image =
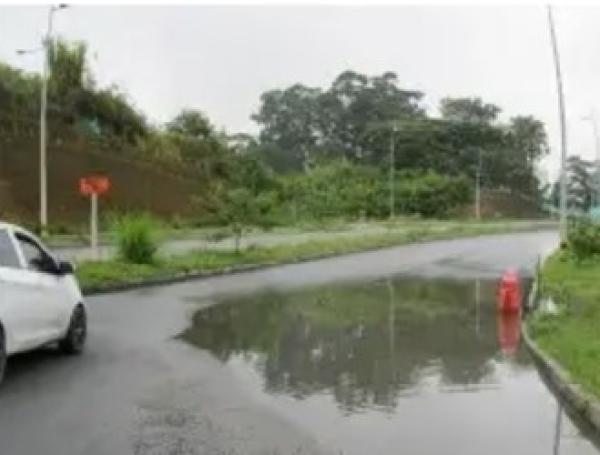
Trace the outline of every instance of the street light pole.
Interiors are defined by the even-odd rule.
[[[42,72],[40,108],[40,229],[42,234],[46,234],[48,219],[48,206],[47,177],[48,173],[47,164],[47,97],[49,69],[49,54],[52,43],[52,34],[53,16],[56,11],[67,8],[67,4],[60,4],[57,6],[52,5],[48,11],[47,26],[47,31],[42,43],[42,48],[44,55],[43,71]]]
[[[47,141],[46,137],[47,131],[47,127],[46,123],[47,117],[47,88],[49,68],[49,54],[50,39],[52,28],[52,20],[55,7],[51,6],[48,13],[48,25],[47,32],[43,40],[43,55],[44,60],[42,73],[40,109],[40,225],[41,233],[45,234],[48,220],[47,201]]]
[[[560,238],[561,242],[566,242],[567,238],[567,193],[566,170],[567,144],[567,138],[564,97],[559,53],[551,6],[547,5],[547,10],[552,50],[553,52],[558,99],[558,105],[560,122],[561,140],[560,195]]]

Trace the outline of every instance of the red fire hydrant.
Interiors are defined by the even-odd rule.
[[[509,313],[519,312],[521,309],[522,294],[521,290],[520,279],[515,269],[508,269],[503,275],[499,283],[498,296],[498,310],[502,312]]]

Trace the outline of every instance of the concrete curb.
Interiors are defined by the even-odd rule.
[[[532,338],[529,333],[527,319],[522,323],[522,338],[528,350],[532,356],[540,372],[548,382],[550,386],[563,401],[596,432],[600,435],[600,400],[594,396],[583,390],[580,384],[574,381],[566,370],[556,361],[544,352]],[[533,302],[537,293],[537,279],[529,296],[529,302]]]
[[[257,264],[242,264],[211,271],[193,271],[131,281],[124,283],[115,283],[103,285],[86,287],[82,290],[83,296],[90,296],[122,292],[141,288],[173,284],[199,279],[266,269],[278,266],[290,265],[325,259],[398,247],[440,241],[445,241],[488,236],[545,231],[555,227],[552,223],[540,223],[540,225],[528,226],[521,229],[484,233],[473,235],[463,235],[459,232],[453,234],[436,236],[408,242],[354,250],[321,254],[302,258],[291,259],[278,262],[274,261]]]

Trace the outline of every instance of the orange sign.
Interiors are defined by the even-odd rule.
[[[107,192],[110,188],[110,180],[105,176],[101,176],[97,175],[93,176],[84,177],[79,180],[79,185],[80,193],[85,196],[89,196],[93,194],[101,195]]]

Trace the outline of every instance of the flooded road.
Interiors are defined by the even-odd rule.
[[[536,232],[422,243],[157,287],[89,297],[90,341],[83,356],[65,358],[51,348],[11,358],[0,392],[0,455],[304,455],[395,454],[518,455],[543,454],[584,455],[596,453],[590,441],[560,408],[519,344],[518,320],[497,320],[494,308],[494,283],[507,267],[515,266],[527,275],[540,257],[558,245],[556,232]]]
[[[360,282],[324,285],[284,292],[274,290],[216,300],[218,304],[199,311],[193,316],[193,325],[181,335],[184,340],[211,353],[227,366],[228,371],[260,402],[308,432],[333,453],[352,454],[378,453],[453,454],[597,454],[594,447],[566,415],[558,414],[558,403],[540,379],[531,359],[520,344],[520,321],[518,317],[497,315],[495,304],[496,280],[427,278],[411,276],[397,276]]]

